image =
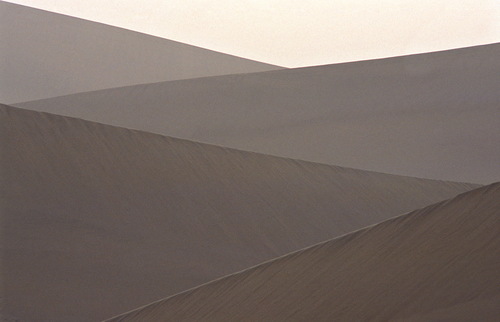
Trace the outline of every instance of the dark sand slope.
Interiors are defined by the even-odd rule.
[[[29,321],[86,321],[106,318],[285,254],[453,196],[478,186],[396,176],[298,161],[239,151],[43,113],[2,106],[2,161],[3,233],[2,256],[7,314]]]
[[[204,49],[111,26],[14,4],[0,2],[0,102],[9,103],[51,97],[73,93],[136,84],[197,77],[272,70],[278,67]]]
[[[74,95],[17,105],[30,109],[77,117],[94,121],[246,150],[293,158],[383,172],[429,178],[484,183],[500,180],[500,170],[498,166],[500,133],[500,44],[371,61],[241,75],[226,76],[143,85]]]
[[[350,234],[280,258],[131,312],[109,321],[382,321],[404,319],[419,321],[497,321],[500,314],[500,198],[500,184],[495,184],[463,194],[451,199]]]

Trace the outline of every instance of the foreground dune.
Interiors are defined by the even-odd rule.
[[[249,60],[123,29],[37,9],[4,2],[0,2],[0,103],[10,103],[45,98],[86,91],[144,83],[208,76],[262,71],[280,69],[279,67]]]
[[[473,189],[475,185],[403,177],[299,161],[234,150],[89,122],[71,118],[19,109],[2,105],[2,185],[2,270],[6,315],[17,317],[24,321],[93,321],[111,316],[285,254]]]
[[[497,321],[500,314],[500,265],[498,258],[500,251],[500,184],[496,183],[461,195],[457,197],[300,251],[199,287],[109,320],[114,321],[384,321],[392,320],[429,321]]]
[[[141,85],[73,95],[16,105],[25,108],[70,116],[187,139],[273,155],[397,174],[437,179],[484,183],[500,180],[500,174],[498,169],[500,132],[498,121],[500,117],[500,93],[498,86],[500,79],[500,44],[495,44],[440,52],[343,64],[197,79]]]

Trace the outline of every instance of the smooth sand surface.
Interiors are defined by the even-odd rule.
[[[199,287],[109,320],[112,321],[370,321],[408,320],[427,321],[497,321],[500,314],[500,235],[500,182],[458,196],[448,200],[286,256]]]
[[[5,315],[18,317],[24,321],[93,321],[110,317],[285,254],[473,189],[475,185],[403,177],[312,163],[245,152],[49,114],[19,109],[1,105],[2,169],[2,268]]]
[[[120,28],[41,10],[0,1],[0,103],[11,103],[57,96],[86,91],[144,83],[208,76],[262,71],[280,69],[279,67],[208,50]]]
[[[500,180],[500,149],[498,143],[500,139],[500,44],[495,44],[440,52],[353,63],[169,82],[135,86],[81,94],[15,105],[25,108],[70,116],[202,142],[297,159],[410,176],[466,182],[489,183]]]

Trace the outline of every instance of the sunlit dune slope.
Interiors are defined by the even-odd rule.
[[[498,183],[463,194],[451,199],[289,255],[158,302],[115,318],[109,321],[366,321],[408,320],[413,321],[497,321],[500,313],[500,263],[498,259],[500,251],[500,185]]]

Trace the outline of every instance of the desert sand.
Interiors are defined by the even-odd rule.
[[[15,105],[24,108],[69,116],[176,137],[234,148],[291,158],[389,173],[436,179],[481,183],[485,184],[500,180],[498,143],[500,139],[500,90],[500,44],[494,44],[446,51],[351,63],[246,74],[221,76],[141,85],[72,95]]]
[[[419,179],[358,170],[251,153],[55,115],[1,105],[2,223],[2,264],[4,314],[25,321],[92,321],[107,318],[288,253],[344,234],[473,189],[478,185]],[[471,235],[459,234],[453,241],[466,248]],[[412,226],[401,229],[400,235],[411,236]],[[391,234],[396,248],[404,242]],[[374,250],[367,246],[367,264],[374,258],[368,255]],[[372,266],[356,261],[356,265],[367,268]],[[283,290],[277,284],[276,295]],[[329,262],[330,255],[322,259]]]
[[[145,83],[198,77],[272,70],[280,67],[241,58],[200,48],[177,42],[107,25],[19,5],[8,3],[1,1],[0,9],[0,103],[11,103],[114,87]]]
[[[500,211],[500,183],[462,194],[454,198],[288,255],[199,287],[109,320],[114,321],[386,321],[390,320],[429,321],[498,321],[500,292],[500,263],[497,258],[500,251]]]

